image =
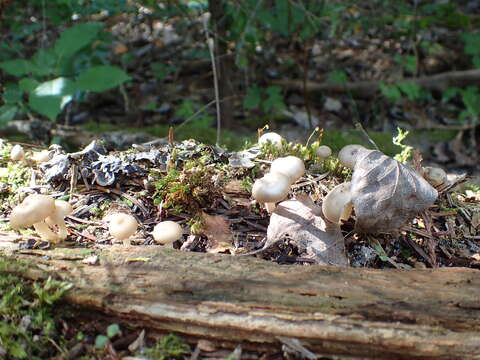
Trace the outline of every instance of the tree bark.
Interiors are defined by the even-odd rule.
[[[443,91],[452,86],[462,87],[470,85],[477,85],[480,81],[480,69],[448,72],[434,75],[415,78],[409,78],[400,80],[399,82],[406,81],[416,83],[424,89],[435,91]],[[350,93],[357,97],[366,98],[374,96],[379,89],[379,85],[384,81],[360,81],[358,82],[342,84],[326,82],[322,83],[311,82],[307,82],[306,88],[309,93],[317,94],[328,93]],[[276,80],[271,83],[288,89],[303,92],[305,86],[303,81],[299,80]],[[384,83],[395,83],[387,81]]]
[[[244,349],[271,351],[280,349],[278,337],[297,338],[310,350],[323,355],[336,355],[370,359],[477,359],[480,349],[480,271],[466,268],[449,268],[407,271],[343,268],[323,266],[282,266],[255,258],[183,252],[154,246],[144,247],[105,246],[94,249],[79,249],[59,248],[47,251],[7,251],[3,245],[0,253],[9,258],[5,271],[35,280],[52,276],[74,283],[74,287],[66,296],[66,301],[91,313],[98,312],[107,315],[110,320],[137,327],[145,328],[150,335],[168,332],[180,333],[189,340],[208,339],[220,346],[232,348],[241,342]],[[83,264],[82,259],[95,254],[100,258],[97,265]]]

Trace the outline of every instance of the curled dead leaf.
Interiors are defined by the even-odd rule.
[[[345,254],[345,249],[344,240],[338,224],[334,224],[324,219],[321,208],[315,204],[308,195],[299,194],[295,200],[289,200],[281,202],[271,216],[270,221],[267,231],[267,240],[264,249],[280,241],[287,239],[294,243],[302,250],[306,251],[309,257],[313,258],[317,264],[341,266],[348,266],[348,261]]]
[[[356,230],[360,232],[369,232],[373,233],[384,232],[391,232],[397,230],[409,220],[432,205],[437,198],[438,193],[421,175],[411,168],[389,157],[378,151],[364,149],[358,157],[353,172],[351,183],[352,200],[356,215]]]
[[[233,241],[233,234],[229,226],[228,219],[222,216],[218,215],[211,215],[204,213],[200,214],[204,224],[201,233],[207,237],[208,241],[207,252],[212,253],[218,253],[228,251],[232,249]]]

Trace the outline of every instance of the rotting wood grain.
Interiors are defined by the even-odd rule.
[[[224,346],[233,346],[241,342],[244,348],[279,350],[277,336],[297,338],[309,349],[319,354],[381,359],[479,359],[480,350],[480,271],[466,268],[444,268],[436,270],[417,270],[409,271],[342,268],[323,266],[282,266],[254,258],[184,252],[159,247],[107,246],[87,251],[83,249],[57,249],[48,251],[10,252],[7,256],[11,259],[26,261],[27,266],[9,266],[9,271],[34,279],[52,275],[74,283],[75,287],[66,297],[68,302],[89,311],[94,311],[119,319],[131,325],[145,328],[151,332],[178,332],[192,339],[207,338]],[[93,252],[100,257],[99,265],[82,264],[81,259]],[[149,258],[147,262],[131,260]]]

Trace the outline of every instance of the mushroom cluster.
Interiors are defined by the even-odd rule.
[[[33,194],[27,196],[22,202],[13,209],[9,217],[10,225],[13,229],[16,229],[33,226],[38,235],[44,240],[56,243],[66,239],[68,232],[64,220],[65,216],[69,215],[73,211],[72,207],[68,202],[61,200],[55,200],[49,195]]]
[[[293,156],[288,156],[276,159],[272,162],[270,172],[263,177],[255,181],[252,188],[252,195],[254,199],[261,203],[265,204],[266,209],[270,213],[274,211],[277,202],[284,200],[287,196],[291,185],[297,181],[305,173],[305,167],[304,163],[300,158]]]

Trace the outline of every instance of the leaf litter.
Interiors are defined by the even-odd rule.
[[[272,156],[257,147],[245,150],[241,155],[188,140],[180,143],[155,146],[136,146],[124,152],[107,152],[100,142],[95,141],[77,153],[66,153],[57,147],[51,160],[35,168],[37,184],[22,187],[25,194],[43,189],[55,197],[69,197],[75,211],[68,220],[70,237],[62,246],[81,246],[94,247],[98,244],[110,244],[111,240],[101,219],[108,213],[120,211],[133,213],[140,223],[139,230],[131,240],[131,245],[152,245],[151,229],[160,220],[174,220],[186,230],[182,239],[174,244],[174,248],[190,251],[256,255],[279,263],[320,264],[380,267],[467,266],[480,267],[478,226],[479,200],[471,191],[467,195],[453,188],[464,181],[462,177],[443,187],[433,188],[414,170],[374,150],[366,150],[350,175],[336,165],[326,169],[307,158],[307,174],[291,188],[290,198],[280,204],[271,216],[251,200],[250,191],[252,182],[267,170]],[[342,224],[332,224],[324,219],[320,205],[327,192],[337,184],[348,179],[352,182],[353,217]],[[45,248],[35,235],[23,235],[20,242],[23,249]],[[13,197],[1,208],[5,219],[18,200]],[[293,155],[298,146],[289,148]],[[14,188],[4,191],[7,196]]]

